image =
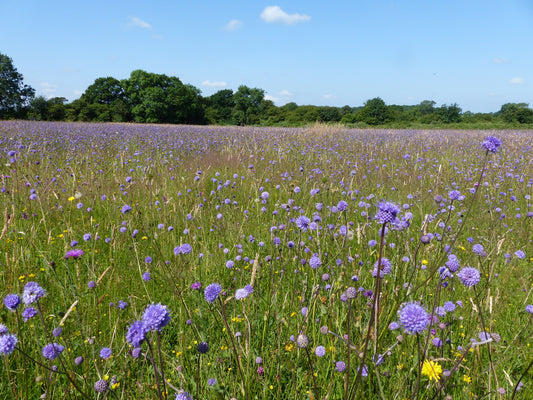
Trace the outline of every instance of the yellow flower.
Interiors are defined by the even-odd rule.
[[[430,381],[433,380],[437,381],[439,380],[441,375],[442,375],[442,367],[436,362],[429,360],[425,359],[423,364],[422,371],[421,371],[423,376],[424,375],[428,377]]]
[[[467,383],[470,383],[471,382],[471,378],[467,375],[463,375],[463,381]]]

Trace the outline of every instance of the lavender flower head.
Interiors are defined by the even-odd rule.
[[[192,400],[192,398],[188,392],[184,391],[181,392],[176,394],[175,400]]]
[[[46,291],[36,282],[31,281],[26,284],[23,291],[22,301],[27,305],[33,304],[36,301],[45,295]]]
[[[145,331],[151,331],[155,330],[159,331],[170,322],[170,313],[167,307],[159,303],[148,306],[143,315],[142,320],[144,324]]]
[[[67,251],[64,257],[64,259],[67,259],[72,258],[76,259],[82,256],[84,253],[82,249],[74,249]]]
[[[381,265],[379,269],[379,274],[381,279],[382,278],[386,275],[391,273],[392,267],[392,265],[389,259],[383,257],[381,260]],[[373,277],[377,277],[378,271],[378,266],[379,260],[374,264],[372,274]]]
[[[56,358],[63,352],[64,348],[65,347],[57,343],[50,343],[52,344],[48,344],[43,348],[42,353],[43,357],[52,360]]]
[[[17,337],[14,335],[9,334],[5,334],[0,336],[0,355],[7,355],[11,354],[14,350],[18,341]]]
[[[99,353],[100,358],[106,360],[110,358],[112,354],[112,350],[110,348],[106,347],[105,347],[101,349]]]
[[[384,224],[388,222],[391,223],[395,221],[399,212],[400,212],[400,208],[394,203],[390,202],[381,202],[377,205],[379,209],[375,219],[379,220],[380,224]]]
[[[222,286],[221,285],[217,283],[213,283],[213,284],[208,285],[204,291],[204,296],[205,300],[209,303],[213,303],[218,297],[222,290]]]
[[[37,310],[33,307],[28,307],[30,308],[26,308],[21,314],[21,315],[23,318],[24,322],[25,322],[34,317],[37,315]]]
[[[144,321],[134,321],[130,326],[126,334],[126,341],[131,345],[136,348],[141,346],[141,343],[145,340],[147,331],[143,322]]]
[[[96,392],[100,393],[104,393],[108,388],[108,384],[106,380],[102,379],[96,382],[94,386]]]
[[[430,321],[430,317],[426,311],[422,306],[415,302],[409,302],[402,305],[398,313],[400,322],[407,334],[416,334],[421,332],[425,330],[428,326]]]
[[[307,231],[308,228],[311,221],[308,217],[304,216],[300,216],[296,219],[295,223],[297,227],[303,231]]]
[[[244,288],[240,288],[239,290],[238,288],[235,294],[235,298],[238,300],[241,300],[247,298],[250,294],[251,293]]]
[[[502,144],[501,140],[497,138],[492,136],[487,136],[483,141],[481,145],[484,148],[489,152],[496,153],[498,149],[501,145]]]
[[[460,279],[464,286],[469,287],[477,285],[480,281],[481,276],[479,270],[473,267],[464,267],[456,274]]]
[[[15,312],[19,305],[20,305],[21,301],[20,297],[16,294],[10,294],[6,296],[4,300],[4,304],[9,310]]]

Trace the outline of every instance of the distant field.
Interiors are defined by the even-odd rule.
[[[54,123],[0,120],[0,276],[4,305],[0,313],[0,399],[46,399],[175,399],[530,399],[533,395],[533,305],[533,200],[533,131],[351,130],[319,125],[297,129],[279,128],[117,124]]]

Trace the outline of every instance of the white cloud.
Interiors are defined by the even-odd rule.
[[[494,58],[493,61],[494,63],[499,64],[504,64],[511,63],[511,61],[505,58]]]
[[[152,27],[150,24],[139,18],[134,16],[129,16],[128,18],[130,22],[129,25],[132,26],[141,28],[146,29],[152,29]]]
[[[227,83],[223,81],[216,81],[204,80],[201,84],[202,86],[213,87],[223,87],[227,86]]]
[[[268,94],[267,93],[264,97],[265,100],[269,100],[273,102],[278,102],[279,100],[279,98],[272,96]]]
[[[323,98],[328,99],[334,99],[337,97],[334,95],[330,94],[327,94],[323,95]]]
[[[46,82],[41,82],[39,85],[40,89],[40,93],[41,92],[47,97],[51,97],[51,95],[55,93],[58,87],[57,85]]]
[[[285,90],[281,90],[279,93],[279,95],[284,96],[292,96],[293,94],[287,90],[283,89]]]
[[[262,12],[260,16],[265,22],[270,23],[280,23],[290,25],[300,22],[308,21],[312,18],[310,16],[303,14],[293,13],[295,14],[288,14],[284,11],[278,6],[267,6]]]
[[[233,31],[238,29],[242,27],[243,23],[240,20],[234,19],[230,21],[224,26],[224,30],[229,31]]]
[[[513,77],[509,82],[510,84],[519,85],[523,85],[525,84],[525,80],[523,78],[517,77]]]

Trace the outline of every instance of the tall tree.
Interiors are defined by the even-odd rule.
[[[12,118],[17,117],[22,117],[34,96],[35,90],[29,86],[23,83],[23,75],[19,73],[14,66],[11,58],[4,54],[0,53],[0,119]]]
[[[388,111],[387,107],[385,103],[381,98],[377,97],[367,101],[362,109],[359,114],[359,118],[364,122],[370,125],[377,125],[385,123],[387,119],[388,115]]]
[[[255,124],[259,123],[262,107],[262,103],[264,99],[264,90],[256,88],[250,88],[242,84],[234,94],[233,97],[235,104],[233,116],[238,125],[251,124]]]

